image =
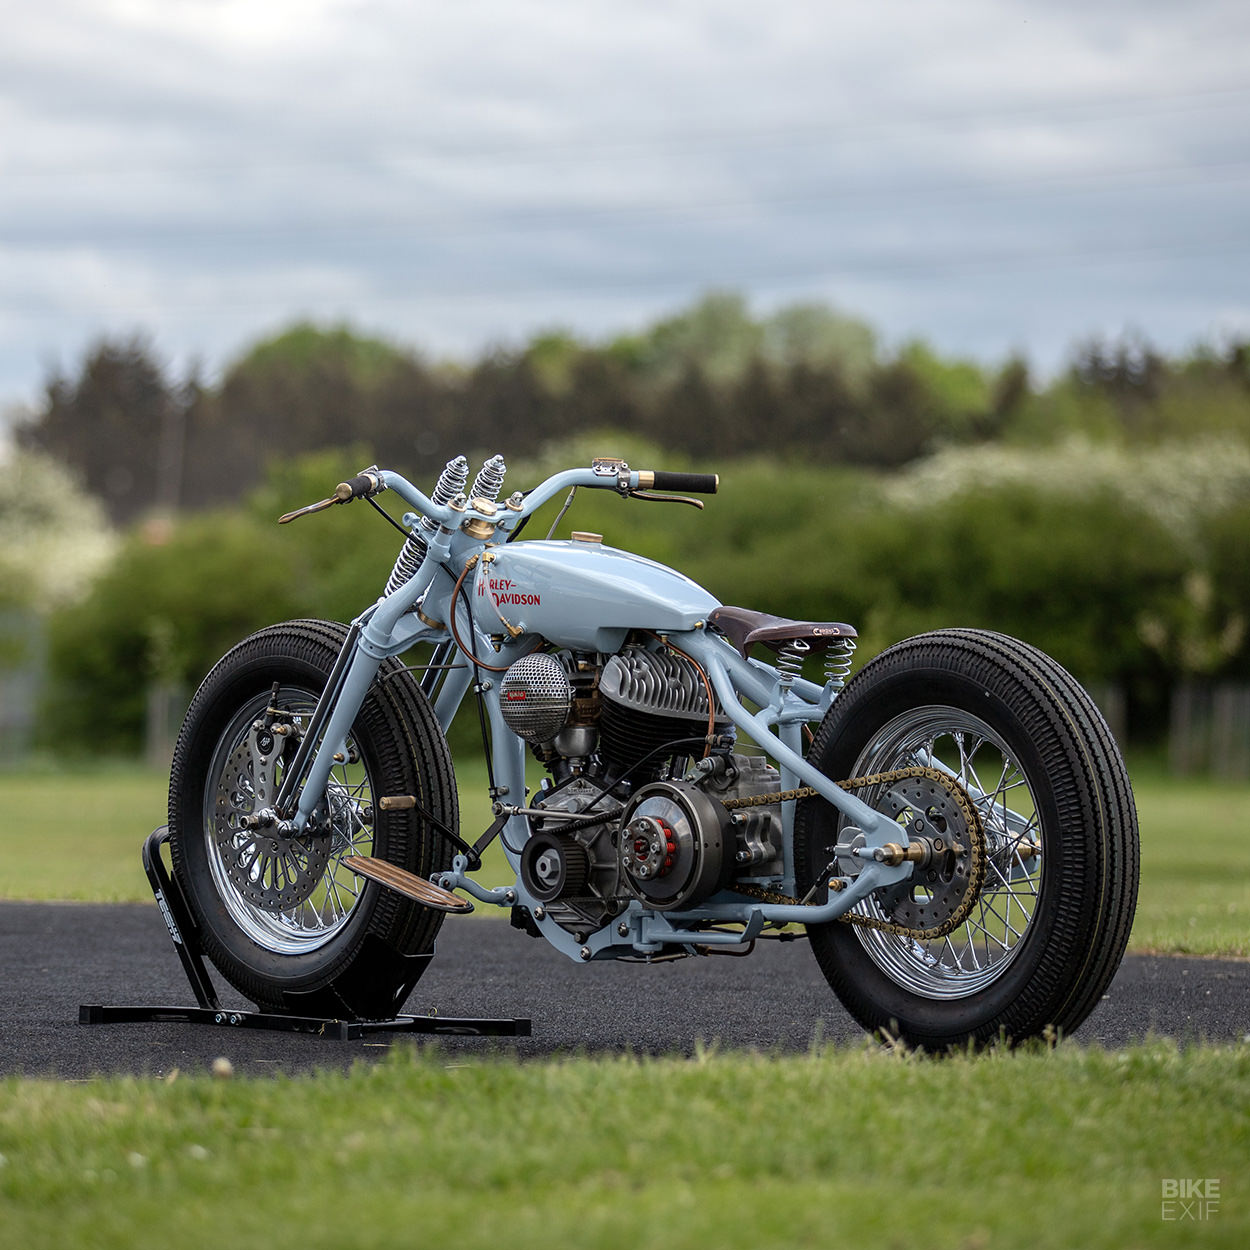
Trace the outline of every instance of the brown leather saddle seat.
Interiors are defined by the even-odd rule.
[[[708,615],[708,623],[726,636],[745,658],[753,645],[759,644],[778,652],[791,642],[802,641],[812,652],[819,652],[836,643],[857,638],[857,631],[847,623],[798,621],[740,607],[720,606]]]

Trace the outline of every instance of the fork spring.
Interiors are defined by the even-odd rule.
[[[506,466],[502,455],[495,455],[484,463],[476,476],[469,495],[469,499],[484,498],[492,502],[496,501],[503,484],[506,471]]]
[[[389,595],[402,586],[416,573],[424,560],[429,541],[422,530],[432,533],[437,531],[437,524],[424,516],[404,542],[387,582],[385,592]],[[443,507],[464,489],[468,474],[468,461],[461,455],[447,462],[434,489],[431,501]]]

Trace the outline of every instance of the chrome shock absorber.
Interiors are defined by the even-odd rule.
[[[491,502],[496,501],[503,484],[506,472],[506,466],[502,455],[495,455],[484,463],[475,478],[472,489],[469,493],[469,499],[483,498]]]
[[[437,533],[439,524],[427,517],[422,517],[418,525],[408,536],[397,558],[386,585],[386,594],[390,594],[406,583],[416,573],[423,561],[428,547],[428,536]],[[461,455],[448,462],[441,473],[431,498],[435,504],[446,505],[457,495],[463,492],[468,473],[468,461]]]
[[[824,662],[825,685],[835,692],[840,691],[845,685],[850,672],[857,644],[855,639],[843,638],[830,645],[825,653]]]

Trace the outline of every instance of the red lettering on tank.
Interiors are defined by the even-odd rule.
[[[520,606],[541,606],[541,595],[520,590],[511,579],[499,577],[490,577],[479,580],[478,595],[488,593],[497,608]]]

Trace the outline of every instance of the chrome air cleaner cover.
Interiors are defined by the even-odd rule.
[[[521,658],[508,669],[500,682],[500,703],[502,716],[509,728],[518,736],[531,743],[542,743],[551,740],[566,726],[573,705],[574,689],[564,666],[552,654],[536,653]]]

